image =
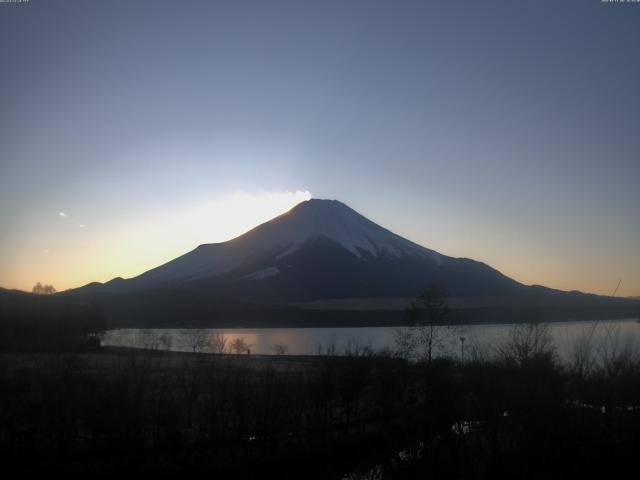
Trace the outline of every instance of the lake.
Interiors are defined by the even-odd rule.
[[[215,339],[224,338],[227,352],[236,339],[242,339],[251,354],[273,354],[278,351],[291,355],[313,355],[330,351],[340,354],[367,346],[375,351],[394,348],[394,339],[399,327],[357,327],[353,328],[251,328],[229,329],[121,329],[107,331],[101,345],[161,349],[176,351],[216,351]],[[559,358],[564,361],[570,358],[575,344],[590,337],[595,350],[609,349],[636,348],[640,345],[640,322],[634,319],[627,320],[554,322],[547,325]],[[439,355],[447,354],[459,357],[463,354],[462,343],[467,357],[474,349],[490,353],[509,339],[516,326],[511,324],[467,325],[455,330],[442,330],[444,341],[437,351]],[[464,336],[464,343],[459,338]]]

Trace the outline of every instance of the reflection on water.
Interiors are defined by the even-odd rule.
[[[356,348],[370,348],[375,351],[394,349],[394,337],[397,327],[361,327],[357,328],[258,328],[236,329],[120,329],[107,332],[101,344],[108,346],[116,346],[159,349],[176,351],[197,352],[266,354],[311,355],[334,351],[337,355]],[[640,345],[640,324],[637,320],[550,323],[549,328],[559,358],[563,360],[569,359],[576,345],[588,341],[597,349],[619,350]],[[464,327],[465,351],[471,353],[475,350],[489,353],[507,339],[514,326],[507,324],[495,325],[477,325]],[[440,347],[437,354],[460,355],[460,335],[452,335],[448,343]],[[243,341],[245,349],[235,351],[234,346],[242,345]]]

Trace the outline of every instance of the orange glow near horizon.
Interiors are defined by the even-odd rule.
[[[119,276],[126,278],[133,277],[162,264],[195,248],[201,244],[227,241],[276,216],[284,213],[300,202],[311,198],[310,192],[306,191],[255,193],[239,192],[216,198],[209,199],[183,210],[179,209],[154,216],[142,216],[114,226],[84,225],[57,211],[51,214],[67,226],[48,235],[44,232],[36,234],[41,241],[35,242],[20,250],[18,256],[2,259],[0,286],[28,291],[38,282],[52,284],[59,291],[81,286],[94,281],[104,282]]]
[[[94,281],[104,282],[116,277],[131,278],[188,252],[201,244],[227,241],[287,211],[300,202],[312,198],[309,191],[252,193],[239,192],[178,206],[172,211],[136,214],[119,223],[104,225],[80,222],[68,211],[51,211],[48,219],[49,224],[23,236],[19,245],[14,245],[14,256],[3,254],[0,258],[0,287],[30,291],[37,282],[53,285],[59,291],[81,286]],[[622,284],[616,296],[640,296],[640,271],[633,276],[622,276],[618,266],[624,259],[610,258],[615,252],[601,258],[595,258],[568,245],[555,244],[553,249],[542,243],[516,241],[505,244],[497,230],[485,229],[482,237],[472,242],[452,225],[424,234],[428,229],[420,225],[410,226],[411,230],[384,219],[378,219],[369,212],[360,212],[383,226],[426,247],[451,256],[472,258],[487,264],[521,283],[542,285],[563,290],[576,290],[610,296],[621,278]],[[9,252],[11,246],[3,245],[4,252]]]

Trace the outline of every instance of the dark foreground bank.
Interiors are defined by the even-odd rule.
[[[406,478],[615,478],[633,469],[640,449],[640,358],[637,350],[612,344],[604,349],[587,341],[576,346],[571,362],[559,365],[543,326],[531,325],[518,329],[508,342],[491,352],[469,351],[464,363],[449,359],[431,360],[430,326],[425,326],[410,343],[421,362],[409,363],[392,352],[382,355],[356,345],[339,357],[331,355],[308,357],[190,354],[148,350],[100,349],[100,336],[108,324],[98,304],[86,300],[27,296],[13,293],[0,303],[0,461],[6,472],[151,473],[203,472],[214,477],[251,478],[383,479]]]
[[[573,364],[562,368],[555,363],[552,352],[536,349],[529,351],[505,350],[501,356],[489,359],[476,358],[464,364],[446,360],[410,364],[403,360],[356,351],[346,357],[259,357],[122,350],[77,353],[5,353],[0,356],[0,458],[4,468],[26,472],[187,472],[202,471],[222,477],[247,478],[611,478],[635,465],[640,441],[640,362],[632,354],[615,354],[603,366]]]
[[[144,295],[116,295],[66,296],[71,301],[81,301],[99,306],[104,312],[110,328],[183,328],[188,327],[211,328],[270,328],[398,326],[414,324],[407,312],[411,299],[407,299],[405,305],[382,308],[377,304],[364,301],[358,308],[334,307],[321,302],[314,306],[290,305],[274,305],[221,302],[213,298],[204,298],[184,292],[168,294],[164,292],[150,292]],[[447,322],[457,324],[514,323],[640,318],[640,301],[590,295],[565,293],[532,298],[498,298],[490,302],[476,301],[468,302],[453,298],[447,299],[450,306]]]

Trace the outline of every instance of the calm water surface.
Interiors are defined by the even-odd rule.
[[[116,346],[167,349],[175,351],[212,351],[214,337],[224,335],[227,351],[233,341],[241,337],[249,347],[251,354],[274,354],[276,345],[282,346],[289,355],[311,355],[332,350],[337,354],[343,354],[349,349],[369,347],[374,350],[393,349],[397,327],[358,327],[354,328],[253,328],[231,329],[123,329],[107,331],[102,343],[106,346]],[[587,337],[592,338],[595,349],[606,349],[638,348],[640,344],[640,322],[634,319],[593,322],[578,321],[547,324],[558,355],[563,361],[570,358],[575,344]],[[467,357],[475,348],[489,354],[506,341],[515,327],[509,324],[487,324],[462,327],[462,330],[444,332],[448,338],[437,353],[461,356],[461,337],[465,337],[464,347]]]

